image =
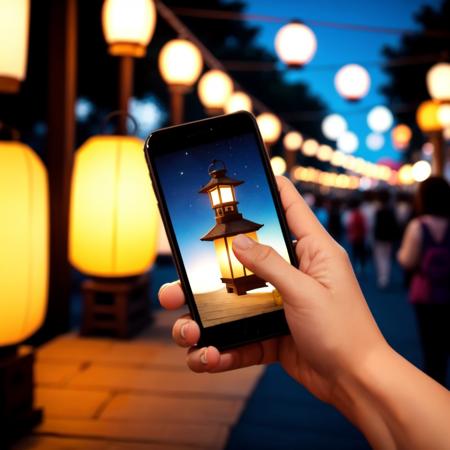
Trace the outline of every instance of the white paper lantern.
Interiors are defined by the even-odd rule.
[[[380,105],[372,108],[367,117],[367,121],[369,128],[373,131],[377,133],[383,133],[390,129],[393,123],[393,116],[391,112],[387,107]]]
[[[335,81],[335,86],[337,91],[341,96],[350,101],[357,101],[367,95],[370,87],[370,76],[365,68],[356,64],[349,64],[344,66],[336,73],[334,81]]]
[[[332,114],[327,116],[323,119],[321,128],[324,135],[327,138],[334,141],[338,139],[347,129],[348,126],[346,121],[341,115],[337,114]]]

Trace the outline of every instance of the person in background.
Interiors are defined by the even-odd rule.
[[[396,198],[395,207],[395,215],[397,220],[398,226],[399,237],[402,239],[405,231],[408,224],[412,219],[414,214],[411,195],[409,193],[405,193],[399,192]]]
[[[416,196],[416,205],[418,216],[410,222],[406,229],[398,255],[398,261],[406,269],[412,271],[412,278],[409,293],[409,299],[415,310],[424,359],[424,371],[440,383],[445,385],[450,343],[450,191],[449,185],[445,179],[438,177],[431,177],[420,184]]]
[[[376,270],[378,287],[382,289],[386,288],[389,284],[391,275],[392,257],[392,251],[393,245],[398,237],[398,226],[394,211],[390,204],[390,193],[386,190],[380,190],[378,193],[378,207],[375,214],[374,229],[374,245],[373,250],[375,266]]]
[[[376,209],[375,192],[370,190],[364,192],[364,196],[363,201],[361,205],[361,211],[364,216],[366,223],[367,230],[366,233],[366,253],[369,257],[373,254],[374,234],[374,224]]]
[[[342,219],[341,217],[342,213],[341,208],[341,202],[336,198],[332,198],[329,203],[328,212],[328,222],[326,228],[327,230],[336,241],[336,242],[340,243],[342,239],[343,229]]]
[[[347,236],[351,249],[352,261],[356,271],[363,272],[366,264],[366,241],[367,227],[365,219],[360,209],[360,201],[355,198],[350,200],[349,205],[349,212],[347,218]]]

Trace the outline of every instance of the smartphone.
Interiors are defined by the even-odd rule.
[[[156,131],[147,138],[144,151],[155,193],[183,290],[192,316],[201,329],[200,346],[212,345],[221,350],[289,333],[284,314],[281,296],[274,286],[259,277],[241,264],[232,251],[232,241],[236,235],[243,234],[272,247],[291,264],[297,264],[271,166],[253,114],[242,111],[236,113],[193,122]]]

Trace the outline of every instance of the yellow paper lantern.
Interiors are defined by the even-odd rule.
[[[190,41],[183,39],[174,39],[165,44],[161,50],[158,61],[159,69],[163,79],[169,86],[179,88],[186,90],[190,88],[197,80],[202,72],[203,62],[202,56],[198,48]]]
[[[428,100],[421,103],[416,113],[416,120],[421,130],[426,133],[431,132],[439,131],[443,128],[439,120],[438,114],[440,103],[434,100]]]
[[[287,166],[286,162],[285,161],[282,157],[278,156],[273,156],[270,161],[271,165],[274,175],[278,176],[282,175],[286,172]]]
[[[29,0],[1,0],[0,6],[0,92],[13,93],[19,91],[20,83],[26,78],[26,72],[28,52],[29,19],[30,11],[30,7]]]
[[[280,136],[282,131],[282,126],[281,122],[277,116],[273,114],[268,112],[264,112],[257,116],[256,119],[263,139],[265,143],[271,145],[276,143]]]
[[[224,107],[228,99],[231,95],[233,91],[233,82],[229,76],[223,71],[214,69],[207,72],[202,76],[198,84],[198,93],[200,100],[205,108],[214,112],[223,110]]]
[[[14,345],[26,339],[40,327],[44,320],[47,300],[48,276],[48,244],[49,240],[48,211],[48,182],[45,167],[31,148],[21,143],[0,141],[0,294],[0,346]]]
[[[406,185],[414,183],[414,179],[412,171],[412,165],[410,164],[405,164],[399,169],[398,174],[398,178],[401,184],[405,184]]]
[[[141,57],[145,56],[146,49],[153,35],[156,23],[156,11],[155,6],[152,0],[105,0],[102,11],[102,22],[105,39],[109,46],[109,53],[115,56],[124,56]]]
[[[150,267],[156,256],[158,241],[159,215],[155,198],[148,174],[143,151],[144,142],[133,136],[96,136],[88,139],[76,153],[73,172],[71,198],[69,248],[69,257],[72,264],[79,270],[92,276],[107,277],[122,277],[142,274]]]
[[[318,150],[317,153],[317,158],[322,161],[326,162],[330,161],[333,155],[333,150],[330,146],[326,145],[320,145]]]
[[[228,114],[233,113],[239,111],[245,111],[252,112],[252,101],[250,97],[245,93],[240,91],[235,91],[237,92],[232,93],[228,99],[225,105],[224,111]]]
[[[302,152],[305,156],[309,156],[311,157],[316,155],[319,148],[319,145],[317,141],[313,139],[309,139],[305,140],[302,146]]]
[[[291,151],[295,151],[300,150],[301,146],[303,142],[303,138],[301,134],[299,132],[295,131],[289,131],[285,136],[283,140],[283,144],[286,150]]]
[[[412,135],[412,131],[407,125],[403,124],[399,124],[392,129],[391,136],[392,142],[395,148],[401,150],[407,148],[410,142]]]

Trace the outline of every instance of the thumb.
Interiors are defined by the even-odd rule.
[[[302,300],[300,297],[310,296],[306,294],[312,290],[316,290],[315,281],[303,273],[293,266],[277,253],[272,247],[265,245],[259,243],[242,234],[235,237],[232,242],[233,251],[238,260],[247,268],[259,277],[275,286],[280,292],[285,300],[290,303],[296,299]]]

